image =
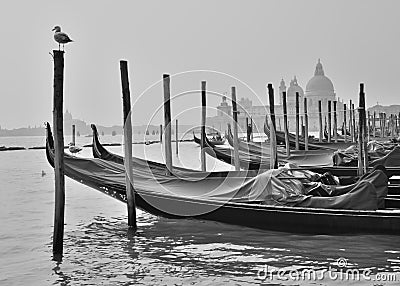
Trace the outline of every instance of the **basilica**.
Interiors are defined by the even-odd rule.
[[[314,132],[319,130],[319,122],[318,105],[320,100],[322,104],[323,124],[328,115],[328,102],[331,101],[331,108],[332,112],[336,103],[338,127],[341,127],[343,122],[343,115],[344,103],[337,98],[332,81],[326,76],[321,62],[319,59],[315,67],[314,76],[306,83],[305,92],[295,75],[289,82],[289,87],[283,78],[280,82],[279,89],[279,100],[275,104],[276,125],[278,130],[283,130],[283,93],[286,92],[287,98],[287,108],[289,129],[292,133],[295,129],[295,111],[296,93],[299,93],[300,123],[304,121],[304,98],[307,98],[307,107],[309,132]],[[262,132],[266,114],[269,114],[269,106],[259,105],[253,105],[251,100],[247,98],[240,98],[237,103],[239,112],[238,117],[238,123],[241,130],[245,130],[246,118],[251,118],[254,125],[254,133]],[[222,131],[226,130],[227,123],[231,123],[232,106],[225,96],[219,106],[217,106],[217,116],[207,118],[207,124]],[[332,125],[333,123],[333,112],[332,114]]]

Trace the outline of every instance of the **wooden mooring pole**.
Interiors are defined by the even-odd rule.
[[[361,176],[366,173],[367,165],[368,161],[366,159],[365,161],[365,154],[366,156],[367,159],[368,154],[366,154],[366,150],[364,144],[366,127],[365,129],[365,101],[364,86],[361,82],[360,86],[359,101],[359,107],[358,111],[359,115],[358,128],[358,149],[359,147],[358,154],[358,175]]]
[[[353,141],[351,142],[356,142],[356,121],[355,117],[356,119],[355,112],[355,106],[353,102],[352,104],[352,123],[353,129],[352,127],[353,133]]]
[[[238,131],[237,115],[238,113],[237,109],[236,96],[236,88],[233,86],[231,89],[232,102],[233,122],[233,127],[234,135],[233,133],[234,139],[234,161],[235,169],[236,171],[240,171],[239,151]]]
[[[246,117],[246,136],[247,142],[250,142],[250,136],[251,138],[249,124],[249,119],[250,118]]]
[[[308,117],[307,98],[304,98],[304,117],[305,121],[304,134],[305,150],[308,150],[308,145],[309,141],[308,134]]]
[[[323,140],[323,128],[322,111],[322,102],[320,99],[318,102],[319,124],[319,142],[322,142]]]
[[[123,110],[124,144],[124,159],[125,173],[126,193],[127,199],[128,221],[128,226],[136,230],[137,226],[136,221],[136,217],[135,196],[133,186],[133,172],[132,149],[132,134],[131,111],[131,103],[129,82],[128,71],[128,65],[127,61],[121,60],[120,62],[121,82],[122,90]]]
[[[347,143],[347,107],[345,103],[344,105],[344,123],[343,121],[344,127],[344,142]]]
[[[383,136],[381,137],[385,138],[386,136],[386,113],[383,112],[382,115],[383,133],[382,131]]]
[[[75,126],[73,123],[72,128],[72,145],[75,146],[76,145],[75,130]]]
[[[386,113],[382,113],[382,131],[383,129],[382,134],[382,138],[385,138],[386,136]]]
[[[350,100],[349,105],[349,124],[350,130],[351,142],[354,143],[354,132],[353,117],[352,104],[352,100]]]
[[[253,141],[253,119],[254,118],[250,117],[250,141]]]
[[[303,116],[300,116],[300,137],[303,138],[304,138],[305,131],[304,127],[304,123]]]
[[[332,132],[331,128],[332,124],[331,119],[332,121],[331,116],[331,102],[329,99],[328,104],[328,129],[327,127],[328,135],[328,143],[331,143],[331,136]]]
[[[288,127],[287,108],[287,104],[286,91],[283,91],[282,97],[283,101],[283,109],[284,123],[285,141],[286,152],[287,156],[290,156],[290,147],[289,134]]]
[[[206,170],[206,154],[205,152],[206,134],[205,128],[206,124],[206,81],[202,81],[201,84],[201,135],[201,169],[204,173]]]
[[[392,140],[395,136],[395,125],[394,116],[395,115],[391,114],[391,134]]]
[[[334,112],[333,116],[334,118],[333,131],[334,137],[334,141],[336,144],[338,140],[337,127],[337,101],[333,101],[333,114]]]
[[[376,113],[374,110],[373,117],[373,122],[372,124],[373,128],[372,126],[373,130],[373,136],[375,141],[376,133]]]
[[[176,123],[175,128],[176,128],[175,133],[176,149],[176,154],[178,154],[179,150],[178,151],[179,146],[178,148],[179,143],[178,132],[178,119],[176,119]]]
[[[384,115],[385,121],[385,137],[389,137],[389,118],[388,114],[385,113]]]
[[[388,135],[388,128],[387,130],[388,123],[386,119],[387,119],[387,117],[386,113],[383,113],[383,129],[386,131],[384,132],[385,136],[384,135],[385,139]]]
[[[389,128],[390,124],[389,115],[385,113],[385,137],[389,137],[389,133],[390,129],[389,130],[390,126]]]
[[[278,167],[278,158],[277,149],[276,128],[276,124],[274,106],[274,91],[273,87],[271,83],[269,83],[268,86],[269,103],[270,107],[271,124],[270,133],[271,136],[270,141],[271,154],[270,163],[270,168],[277,169]]]
[[[363,144],[363,160],[364,174],[368,172],[369,163],[368,158],[368,150],[367,145],[368,147],[367,134],[366,107],[365,100],[364,83],[360,83],[360,99],[361,103],[360,110],[362,118]]]
[[[370,130],[371,128],[370,119],[371,115],[370,117],[370,111],[368,111],[367,114],[367,144],[370,140],[370,132],[371,134]]]
[[[390,137],[393,137],[393,131],[392,133],[393,129],[393,117],[391,113],[389,116],[389,125]]]
[[[297,150],[301,149],[299,147],[299,94],[300,93],[296,92],[295,97],[295,149]]]
[[[163,74],[163,79],[164,101],[164,125],[165,129],[164,140],[164,145],[166,165],[166,173],[167,175],[171,175],[173,170],[172,163],[172,157],[171,134],[171,118],[170,95],[170,76],[167,74]]]
[[[54,64],[53,102],[53,118],[54,140],[55,157],[54,160],[55,184],[55,205],[54,218],[53,241],[53,259],[59,261],[62,259],[63,251],[64,218],[65,208],[65,182],[64,159],[64,145],[63,122],[63,91],[64,69],[64,51],[53,50]]]

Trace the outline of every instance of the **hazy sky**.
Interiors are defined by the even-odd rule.
[[[163,73],[173,74],[193,70],[212,70],[230,75],[246,84],[241,84],[228,76],[207,72],[193,72],[170,79],[173,94],[200,88],[200,80],[207,80],[208,88],[219,93],[229,92],[231,84],[238,85],[238,97],[249,97],[257,104],[257,97],[266,104],[265,85],[271,82],[277,88],[282,77],[288,82],[295,74],[303,89],[314,72],[316,62],[320,57],[326,74],[333,82],[337,96],[346,100],[357,98],[359,82],[365,82],[367,105],[400,103],[398,92],[400,59],[400,21],[399,17],[400,1],[353,1],[349,0],[315,1],[304,0],[300,1],[172,1],[4,1],[0,13],[1,44],[0,49],[0,124],[4,129],[39,124],[52,118],[53,74],[53,63],[49,52],[58,48],[51,30],[57,24],[76,42],[66,45],[65,69],[64,108],[70,110],[74,117],[102,125],[121,124],[122,112],[119,60],[126,59],[129,63],[132,102],[150,86],[161,79]],[[158,84],[141,96],[133,110],[134,124],[146,123],[162,102],[162,88]],[[199,123],[200,111],[191,109],[200,105],[200,94],[192,93],[172,102],[173,116],[188,109],[181,117],[182,122],[190,124]],[[216,96],[210,96],[207,104],[215,107],[221,100]],[[257,94],[252,93],[245,85],[249,85]]]

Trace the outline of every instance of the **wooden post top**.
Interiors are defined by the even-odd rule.
[[[56,56],[60,56],[64,54],[66,52],[59,50],[53,50],[53,54],[56,58]]]

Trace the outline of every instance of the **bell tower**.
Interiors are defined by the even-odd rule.
[[[283,103],[283,92],[286,92],[286,86],[283,78],[282,78],[280,83],[279,90],[279,104],[282,105]]]
[[[230,116],[231,114],[231,106],[228,105],[226,96],[224,95],[222,98],[222,102],[220,104],[217,108],[218,110],[217,115],[220,116],[226,116],[226,115]]]

